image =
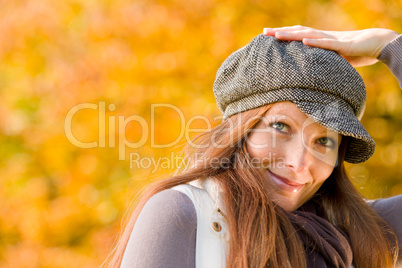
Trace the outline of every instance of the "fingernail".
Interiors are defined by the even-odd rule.
[[[272,28],[264,28],[263,30],[263,34],[267,34],[272,31]]]

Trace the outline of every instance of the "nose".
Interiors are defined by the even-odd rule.
[[[285,165],[290,169],[297,173],[301,172],[307,168],[311,161],[309,157],[309,153],[307,149],[301,139],[294,139],[294,142],[290,143],[288,147],[287,145],[285,159]]]

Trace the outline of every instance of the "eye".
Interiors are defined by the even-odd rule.
[[[318,138],[318,142],[322,145],[330,148],[334,148],[335,146],[335,141],[331,138],[325,137],[323,137],[319,139]]]
[[[275,122],[270,125],[270,126],[282,132],[288,132],[289,130],[289,126],[281,122]]]

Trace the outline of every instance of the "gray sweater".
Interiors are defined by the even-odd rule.
[[[195,267],[195,254],[196,238],[197,218],[195,208],[191,201],[185,194],[175,190],[169,189],[161,192],[155,195],[146,203],[139,216],[130,238],[123,258],[122,267],[141,268],[170,267],[178,268],[185,267]],[[400,245],[402,248],[402,195],[398,195],[390,198],[376,200],[370,204],[384,220],[387,221],[396,233]],[[402,35],[400,35],[384,48],[378,59],[382,62],[386,64],[398,80],[402,89]]]

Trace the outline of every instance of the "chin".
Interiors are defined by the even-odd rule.
[[[282,208],[287,211],[294,211],[296,210],[304,204],[309,198],[305,198],[307,197],[301,193],[298,193],[295,195],[291,193],[283,192],[275,192],[272,199],[274,203],[275,203]]]
[[[290,207],[284,206],[285,207],[281,206],[283,209],[289,212],[291,212],[296,210],[301,206],[288,206]]]
[[[292,203],[287,200],[286,202],[283,202],[283,200],[277,200],[279,201],[274,201],[275,203],[283,209],[289,212],[297,210],[301,205],[302,204],[296,203]]]

